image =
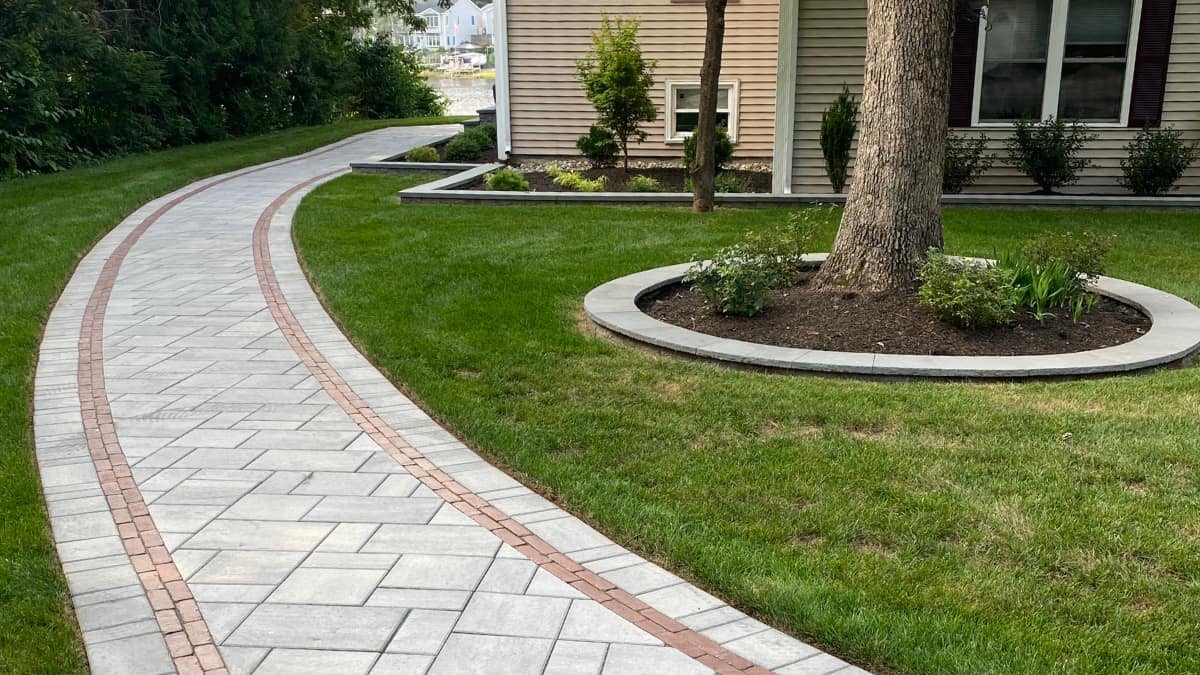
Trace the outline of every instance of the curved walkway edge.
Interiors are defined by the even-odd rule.
[[[357,160],[407,150],[453,133],[443,126],[376,131],[297,157],[202,181],[140,208],[98,244],[80,265],[47,323],[35,387],[35,442],[55,538],[94,673],[679,673],[708,672],[849,673],[862,671],[761,624],[609,540],[484,461],[407,399],[356,351],[323,309],[300,268],[291,240],[291,218],[304,195]]]

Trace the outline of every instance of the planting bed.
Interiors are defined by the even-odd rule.
[[[1150,320],[1135,308],[1102,296],[1092,311],[1076,325],[1067,314],[1050,318],[1044,326],[1027,313],[1021,313],[1013,326],[975,331],[961,329],[942,321],[908,293],[861,294],[810,290],[807,277],[792,287],[773,291],[764,310],[754,317],[726,316],[707,311],[702,296],[684,283],[674,284],[645,295],[638,299],[638,306],[651,317],[704,334],[750,342],[794,348],[875,353],[968,356],[1010,356],[1032,354],[1056,354],[1098,349],[1128,342],[1144,335],[1150,328]]]
[[[646,176],[657,180],[661,185],[661,192],[686,192],[687,171],[681,167],[641,168],[631,168],[627,173],[622,167],[599,169],[584,169],[579,171],[585,178],[592,180],[602,177],[608,179],[604,192],[625,192],[628,179],[634,176]],[[770,172],[743,170],[728,170],[722,173],[735,176],[749,186],[751,193],[770,193],[772,180]],[[562,192],[566,190],[555,184],[553,179],[543,170],[530,170],[526,172],[518,165],[515,169],[523,172],[533,192]],[[485,190],[484,180],[481,178],[462,189]]]

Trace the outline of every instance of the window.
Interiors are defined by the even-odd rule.
[[[470,22],[472,26],[476,25],[476,18],[475,16],[471,16],[470,18]]]
[[[426,30],[432,30],[440,28],[440,17],[435,14],[433,15],[429,15],[424,17],[426,24]]]
[[[1007,123],[1023,117],[1044,118],[1051,116],[1079,119],[1094,124],[1125,124],[1136,39],[1132,19],[1140,14],[1140,0],[990,0],[985,21],[981,21],[974,122],[978,124]]]
[[[669,82],[667,84],[667,107],[666,116],[667,120],[666,139],[668,143],[681,142],[694,131],[698,123],[699,114],[700,86],[698,82]],[[718,125],[726,127],[733,141],[737,142],[738,113],[738,83],[723,83],[719,85],[717,108]]]

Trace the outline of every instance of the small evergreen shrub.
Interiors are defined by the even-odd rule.
[[[847,179],[853,138],[857,130],[858,103],[844,84],[843,89],[830,108],[823,112],[820,130],[820,140],[826,171],[834,191],[839,193],[844,190]]]
[[[523,174],[510,168],[505,168],[486,176],[485,181],[486,189],[490,191],[515,191],[526,192],[530,190],[530,186]]]
[[[1013,272],[998,267],[981,265],[968,261],[957,261],[936,250],[931,250],[920,271],[921,286],[918,292],[919,301],[944,320],[967,329],[982,329],[1010,324],[1016,313],[1019,300],[1019,293],[1013,282]]]
[[[734,174],[724,172],[716,175],[715,180],[715,192],[720,193],[748,193],[752,191],[750,184],[745,180]]]
[[[490,131],[484,127],[492,125],[481,125],[465,130],[462,135],[469,137],[476,143],[482,151],[488,150],[496,147],[496,139],[494,126]]]
[[[445,160],[453,162],[475,162],[481,159],[483,149],[478,142],[477,137],[464,133],[455,136],[447,143],[444,149]]]
[[[951,132],[947,134],[945,151],[943,181],[943,194],[958,194],[975,183],[978,179],[992,167],[996,155],[985,154],[988,138],[985,134],[979,134],[976,138]]]
[[[409,162],[431,163],[440,161],[440,157],[438,152],[435,148],[427,146],[422,146],[408,151],[405,156],[405,160]]]
[[[490,148],[496,147],[497,143],[497,126],[493,123],[484,123],[473,128],[475,132],[488,139]]]
[[[1171,127],[1156,129],[1146,127],[1125,147],[1128,157],[1121,160],[1122,175],[1118,180],[1121,186],[1140,196],[1158,196],[1176,189],[1176,183],[1197,158],[1197,145],[1185,143],[1179,131]]]
[[[651,177],[643,175],[635,175],[627,180],[625,184],[625,190],[629,192],[647,193],[654,192],[662,192],[662,184],[657,180]]]
[[[714,153],[715,165],[718,172],[732,160],[734,152],[734,144],[725,126],[717,126],[714,140]],[[685,168],[691,169],[695,160],[696,144],[696,138],[694,134],[685,138],[683,159]]]
[[[1079,173],[1091,165],[1091,160],[1079,156],[1080,151],[1098,136],[1089,133],[1081,122],[1075,120],[1068,122],[1052,117],[1046,120],[1038,121],[1023,119],[1016,122],[1012,136],[1005,142],[1012,165],[1033,180],[1044,193],[1052,193],[1058,188],[1075,184],[1079,179]]]
[[[588,133],[580,137],[576,144],[582,155],[590,161],[595,168],[607,168],[616,166],[620,147],[614,135],[607,129],[598,125],[592,125]]]

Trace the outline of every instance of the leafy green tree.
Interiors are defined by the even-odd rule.
[[[617,139],[624,159],[624,169],[629,169],[629,144],[631,139],[641,143],[647,136],[641,125],[656,120],[657,112],[649,94],[657,62],[644,58],[638,41],[639,21],[635,18],[613,18],[606,15],[602,19],[601,28],[592,35],[593,48],[577,64],[577,74],[584,86],[586,95],[597,111],[600,125],[610,130]]]

